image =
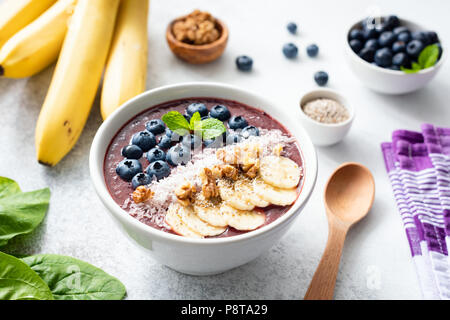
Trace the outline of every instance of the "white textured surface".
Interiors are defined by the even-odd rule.
[[[342,49],[345,27],[367,13],[367,8],[373,7],[371,1],[245,1],[169,0],[152,2],[151,7],[149,44],[150,48],[148,88],[152,88],[167,84],[196,80],[226,82],[250,89],[282,102],[287,112],[296,113],[301,92],[314,87],[313,73],[321,68],[330,74],[329,87],[341,90],[353,104],[357,114],[352,130],[343,142],[333,147],[318,149],[319,163],[318,184],[309,203],[285,238],[269,252],[249,264],[221,275],[208,277],[192,277],[177,273],[154,262],[124,237],[109,217],[94,193],[88,175],[88,154],[91,141],[101,122],[97,100],[81,138],[73,151],[55,168],[44,168],[35,161],[34,136],[35,123],[52,74],[53,67],[32,78],[23,80],[0,79],[0,175],[16,179],[24,191],[49,186],[52,192],[51,206],[43,225],[30,235],[15,239],[4,249],[11,253],[56,253],[74,256],[99,266],[117,277],[126,285],[129,299],[182,299],[237,298],[302,299],[323,251],[327,235],[327,224],[322,201],[323,186],[332,170],[344,161],[360,161],[373,171],[377,186],[376,200],[369,216],[350,231],[343,254],[336,290],[336,299],[420,299],[421,295],[406,239],[384,167],[379,144],[389,139],[392,130],[400,128],[417,129],[424,122],[450,126],[449,90],[450,72],[448,62],[429,86],[418,92],[404,96],[383,96],[365,89],[350,72],[345,63]],[[190,66],[173,57],[165,42],[164,33],[168,21],[195,8],[208,10],[225,21],[230,29],[230,42],[224,55],[220,60],[205,66]],[[448,19],[450,2],[432,0],[425,2],[393,1],[377,1],[382,12],[399,14],[437,30],[446,43],[450,43]],[[248,74],[235,70],[234,59],[238,54],[247,54],[254,58],[254,71]],[[289,41],[299,44],[300,56],[295,62],[285,59],[281,52],[282,44]],[[313,41],[320,46],[320,56],[314,60],[306,56],[305,46]],[[284,27],[289,20],[298,22],[299,34],[292,37]]]

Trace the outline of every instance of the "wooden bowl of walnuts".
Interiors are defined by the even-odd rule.
[[[224,23],[218,19],[214,18],[210,13],[196,10],[188,15],[180,17],[172,21],[169,25],[166,32],[166,39],[171,50],[177,57],[191,64],[204,64],[215,60],[223,54],[227,43],[229,34],[228,29]]]

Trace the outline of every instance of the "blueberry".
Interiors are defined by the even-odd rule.
[[[240,55],[242,56],[238,56],[235,61],[237,68],[242,71],[249,71],[252,69],[253,63],[253,59],[245,55]]]
[[[166,161],[159,160],[154,162],[153,162],[147,167],[146,171],[148,175],[152,177],[155,176],[157,180],[159,180],[166,177],[170,175],[170,168]]]
[[[401,70],[400,67],[400,66],[395,65],[391,65],[389,68],[389,69],[397,71]]]
[[[122,156],[123,156],[128,159],[139,159],[142,157],[143,153],[142,149],[136,145],[128,145],[124,147],[121,152]]]
[[[296,45],[292,43],[288,43],[283,46],[282,51],[285,56],[286,57],[290,59],[296,58],[298,54],[298,49]]]
[[[378,43],[380,47],[390,47],[396,39],[396,36],[390,31],[384,31],[380,36],[378,40]]]
[[[170,148],[172,140],[172,138],[165,135],[161,137],[159,143],[158,142],[158,147],[162,149],[166,149]]]
[[[349,44],[353,51],[357,54],[360,52],[363,46],[362,42],[360,40],[356,39],[351,39],[353,40],[350,40]]]
[[[308,56],[311,57],[316,57],[318,55],[319,51],[319,47],[315,44],[312,44],[310,45],[306,48]]]
[[[397,36],[401,34],[401,33],[405,33],[405,32],[409,34],[410,34],[410,32],[408,28],[404,26],[400,26],[393,29],[393,31],[394,35],[398,35]]]
[[[397,37],[397,40],[400,41],[407,43],[411,40],[411,36],[409,32],[404,32],[400,33]]]
[[[377,50],[379,46],[378,44],[378,40],[376,39],[370,39],[365,43],[364,48],[369,48],[375,50]]]
[[[416,57],[417,59],[424,47],[424,43],[419,40],[413,40],[407,44],[406,49],[407,54],[411,57],[415,59]]]
[[[249,138],[251,136],[259,136],[259,129],[257,127],[253,126],[248,126],[244,128],[243,129],[241,132],[241,136],[245,139]]]
[[[243,137],[239,134],[234,133],[230,133],[226,135],[226,145],[230,145],[232,144],[241,142],[242,138]]]
[[[218,120],[224,121],[228,120],[231,116],[231,114],[227,107],[223,105],[215,105],[210,111],[210,116],[213,118],[220,119]]]
[[[394,28],[398,27],[400,25],[400,21],[398,17],[395,15],[391,15],[386,18],[386,22],[385,22],[391,29]]]
[[[228,124],[229,128],[234,130],[246,128],[244,127],[248,126],[248,124],[247,120],[242,116],[232,116],[228,122]]]
[[[427,33],[426,31],[427,37],[428,39],[431,44],[439,42],[439,39],[437,33],[433,31],[428,31]]]
[[[287,30],[292,34],[296,34],[297,30],[297,24],[293,22],[291,22],[287,24]]]
[[[141,173],[136,174],[132,179],[131,182],[132,182],[132,186],[135,190],[138,186],[144,185],[147,185],[151,183],[152,181],[152,179],[150,175],[141,172]]]
[[[417,32],[413,32],[411,35],[412,40],[417,40],[421,42],[425,46],[429,44],[430,44],[430,40],[427,33],[423,31],[415,31]]]
[[[151,132],[147,131],[142,131],[133,135],[131,142],[132,144],[136,145],[142,149],[142,151],[146,152],[152,148],[156,145],[156,141],[155,137]]]
[[[186,147],[178,144],[179,145],[174,146],[168,150],[167,154],[166,159],[168,163],[174,166],[176,166],[180,164],[187,164],[190,160],[190,152],[189,148]]]
[[[191,118],[194,113],[199,112],[199,113],[201,117],[209,115],[208,114],[208,110],[205,104],[201,103],[193,103],[189,105],[186,110],[187,116],[188,114]]]
[[[389,67],[392,63],[392,53],[390,49],[386,48],[383,48],[376,51],[374,59],[375,63],[379,66],[385,68]]]
[[[394,54],[397,53],[401,52],[405,52],[406,48],[406,46],[405,42],[399,41],[397,41],[393,43],[392,47],[392,51]]]
[[[320,86],[325,86],[327,83],[329,78],[327,73],[323,71],[319,71],[314,74],[314,79],[316,83]]]
[[[182,140],[182,144],[187,147],[189,147],[192,149],[196,149],[200,147],[202,143],[202,138],[195,134],[191,134],[184,136]]]
[[[185,119],[186,119],[189,124],[191,117],[191,116],[187,114],[185,114],[183,115]]]
[[[126,181],[131,181],[134,176],[139,173],[142,172],[142,168],[141,164],[138,160],[134,159],[124,159],[118,164],[116,168],[116,172],[119,176],[122,179]]]
[[[375,28],[379,35],[380,34],[381,34],[387,31],[391,31],[391,27],[388,24],[384,23],[380,23],[375,26]]]
[[[372,48],[364,48],[359,52],[359,56],[364,60],[368,62],[373,62],[375,53],[375,50]]]
[[[164,151],[158,148],[153,148],[147,152],[147,158],[150,163],[160,160],[164,160],[166,159],[166,155]]]
[[[366,40],[376,38],[378,37],[378,33],[376,29],[374,28],[365,28],[363,32],[364,38]]]
[[[223,135],[221,135],[217,137],[212,139],[206,140],[203,142],[205,147],[208,148],[218,148],[222,147],[224,143],[224,139]]]
[[[176,133],[175,133],[171,130],[168,128],[166,128],[165,133],[165,135],[171,139],[171,141],[180,141],[181,139],[180,135]]]
[[[358,29],[353,29],[352,31],[351,29],[349,36],[349,40],[357,40],[362,41],[366,38],[364,38],[364,34],[362,30]]]
[[[392,60],[392,64],[398,66],[409,67],[410,63],[410,61],[406,53],[401,52],[394,55]]]
[[[163,133],[165,130],[165,126],[164,122],[160,119],[152,119],[146,123],[146,128],[147,130],[155,135],[157,135]]]

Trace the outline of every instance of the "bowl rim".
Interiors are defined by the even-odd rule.
[[[405,73],[400,70],[393,70],[376,66],[375,66],[359,57],[351,48],[349,44],[348,37],[351,31],[363,22],[367,17],[365,17],[352,24],[346,29],[345,38],[345,50],[350,53],[351,57],[354,58],[373,70],[374,70],[388,74],[400,76],[415,76],[424,74],[432,72],[439,68],[447,57],[447,50],[443,43],[441,38],[439,39],[441,44],[442,49],[442,53],[441,57],[437,63],[433,66],[425,69],[423,69],[416,73],[409,74]],[[406,24],[418,29],[423,30],[428,30],[422,25],[417,23],[409,19],[399,18],[401,24]],[[375,18],[383,18],[386,16],[376,16]]]
[[[166,35],[167,41],[174,44],[178,47],[188,49],[186,50],[196,51],[209,50],[219,46],[228,41],[229,32],[228,28],[225,23],[221,20],[215,17],[216,23],[222,28],[221,33],[219,38],[214,41],[210,43],[200,45],[196,45],[190,44],[180,41],[176,39],[173,33],[173,28],[174,23],[188,16],[189,15],[185,15],[176,18],[171,21],[168,25],[166,31]]]
[[[114,131],[113,137],[122,126],[139,113],[151,107],[150,105],[133,114],[127,114],[128,107],[148,97],[165,91],[178,90],[188,92],[190,88],[202,88],[212,92],[222,89],[235,92],[236,94],[246,96],[242,99],[255,99],[263,101],[268,105],[277,106],[273,101],[251,91],[227,84],[212,82],[186,82],[177,84],[167,85],[149,90],[127,101],[117,109],[102,123],[93,140],[90,151],[89,160],[89,168],[92,183],[99,198],[106,208],[117,220],[153,237],[163,241],[204,246],[240,242],[266,235],[298,216],[300,209],[306,204],[314,189],[317,180],[318,162],[315,148],[306,130],[296,122],[291,120],[285,113],[281,107],[276,107],[278,113],[290,122],[286,126],[289,132],[293,128],[301,133],[302,141],[298,141],[303,160],[306,167],[303,186],[300,195],[288,211],[274,221],[258,229],[234,236],[219,238],[209,238],[195,239],[169,233],[149,226],[130,215],[113,200],[106,186],[103,171],[104,152],[99,152],[103,146],[101,142],[102,136],[106,134],[117,117],[123,116],[127,119],[121,122]],[[277,121],[281,122],[278,117],[274,117]],[[298,139],[299,133],[294,135]]]
[[[299,103],[299,107],[301,116],[308,122],[323,128],[335,128],[344,127],[352,123],[355,117],[356,112],[354,108],[348,100],[342,93],[334,89],[326,88],[321,88],[319,89],[313,89],[306,92],[302,94]],[[350,113],[350,117],[346,120],[342,122],[336,123],[322,123],[315,120],[311,118],[304,112],[303,108],[303,104],[312,100],[305,101],[302,103],[306,96],[315,93],[323,93],[323,91],[334,97],[327,99],[335,100],[343,105]],[[315,99],[326,98],[326,97],[319,97]]]

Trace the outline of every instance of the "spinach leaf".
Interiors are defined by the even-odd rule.
[[[0,300],[53,300],[52,294],[46,283],[26,264],[19,259],[1,252],[0,253]]]
[[[50,196],[50,192],[48,188],[30,192],[21,193],[17,184],[10,179],[2,178],[0,181],[0,246],[4,245],[12,238],[18,235],[30,233],[40,224],[43,219],[48,208]]]
[[[123,284],[117,279],[98,268],[80,260],[70,257],[51,254],[38,254],[40,255],[29,256],[21,259],[27,264],[47,283],[53,294],[55,300],[120,300],[125,296],[126,290]]]

